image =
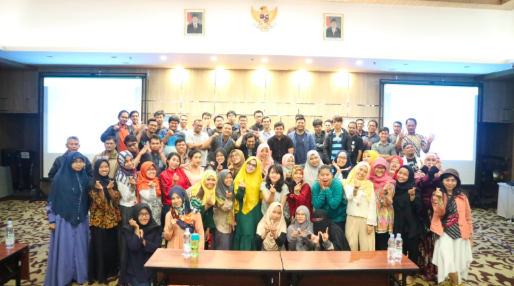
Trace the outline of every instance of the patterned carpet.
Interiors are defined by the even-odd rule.
[[[473,209],[472,213],[475,230],[474,239],[475,247],[473,252],[474,260],[471,267],[466,285],[477,285],[514,286],[514,252],[507,248],[514,249],[514,226],[500,217],[496,216],[496,209],[486,211],[479,209]],[[12,220],[16,230],[16,238],[19,243],[30,243],[30,261],[31,281],[22,281],[22,285],[42,285],[46,268],[49,234],[46,215],[45,202],[30,203],[27,201],[12,200],[0,202],[0,243],[5,241],[5,227],[8,219]],[[436,285],[433,283],[428,283],[417,277],[413,285]],[[5,285],[14,285],[14,280]],[[115,281],[108,285],[116,285]]]

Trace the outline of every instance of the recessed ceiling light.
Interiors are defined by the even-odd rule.
[[[362,65],[363,63],[363,61],[361,60],[359,60],[355,63],[358,65]]]
[[[406,63],[402,65],[408,66],[410,64]]]
[[[267,58],[263,58],[261,61],[264,63],[268,62],[268,59]]]
[[[51,58],[54,56],[47,56],[45,57]]]
[[[211,58],[212,61],[216,61],[217,59],[217,57],[213,56]]]
[[[224,70],[224,68],[222,67],[217,67],[216,70]]]
[[[470,68],[470,66],[464,66],[464,68]]]
[[[111,56],[111,58],[116,59],[114,58],[118,58],[115,56]]]
[[[312,63],[312,60],[310,59],[306,59],[305,63],[306,62],[308,64]]]
[[[164,61],[165,60],[167,60],[167,57],[163,55],[159,57],[161,58],[160,59]]]

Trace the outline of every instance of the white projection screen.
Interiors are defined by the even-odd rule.
[[[109,125],[116,124],[118,113],[122,110],[132,111],[137,110],[141,115],[143,87],[143,77],[55,77],[43,77],[43,162],[43,177],[47,178],[52,165],[55,159],[67,151],[65,146],[68,136],[77,136],[80,141],[80,152],[85,155],[92,161],[94,155],[100,153],[105,149],[100,137]]]
[[[404,132],[408,132],[404,124],[407,118],[415,118],[417,122],[416,132],[427,137],[431,134],[435,134],[435,139],[431,145],[430,151],[437,152],[443,163],[443,168],[453,168],[459,171],[462,184],[475,185],[476,150],[477,140],[477,121],[479,96],[481,87],[477,86],[418,84],[392,83],[382,82],[383,116],[383,125],[388,127],[392,131],[393,121],[402,121]],[[424,152],[421,152],[421,158],[424,159]]]

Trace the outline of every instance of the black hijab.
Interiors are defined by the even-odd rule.
[[[56,174],[52,182],[51,191],[48,201],[51,205],[51,210],[73,225],[77,225],[85,220],[87,216],[89,208],[89,197],[87,188],[89,180],[86,171],[86,159],[80,152],[71,152],[66,154],[64,163]],[[82,170],[78,172],[72,168],[72,163],[79,158],[83,160],[84,164]]]
[[[414,177],[414,172],[411,166],[405,165],[399,168],[404,168],[408,170],[409,174],[407,181],[402,183],[396,180],[396,184],[395,193],[393,199],[393,206],[395,214],[394,217],[394,222],[393,233],[408,233],[408,237],[411,238],[421,233],[423,229],[421,218],[421,203],[420,190],[416,185]],[[413,188],[416,188],[414,201],[410,201],[410,195],[408,191]]]
[[[144,203],[139,203],[131,207],[132,211],[132,218],[138,225],[140,229],[142,229],[145,235],[155,231],[161,231],[161,226],[159,226],[156,222],[154,218],[151,210],[148,204]],[[139,212],[143,209],[147,209],[148,213],[150,214],[150,218],[147,224],[146,225],[142,225],[139,221]],[[129,224],[123,226],[124,230],[129,230],[127,231],[132,232],[134,231],[133,227]]]
[[[117,190],[117,186],[116,182],[107,175],[108,176],[102,176],[99,172],[99,168],[102,163],[105,162],[108,164],[109,168],[111,168],[109,163],[107,159],[103,158],[102,159],[98,159],[95,163],[94,168],[94,172],[92,180],[90,182],[90,187],[92,190],[96,190],[95,185],[97,180],[102,185],[105,196],[108,202],[112,201],[108,192],[107,187],[112,180],[114,183],[113,190]]]
[[[350,251],[349,245],[346,239],[344,231],[337,225],[329,219],[326,211],[322,209],[317,209],[319,210],[314,211],[312,216],[313,226],[313,234],[316,235],[320,232],[325,233],[328,226],[329,239],[332,243],[335,251]],[[320,235],[320,249],[324,250],[322,237]]]

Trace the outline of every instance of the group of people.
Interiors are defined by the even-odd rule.
[[[425,280],[445,281],[449,285],[460,285],[466,277],[472,258],[473,239],[470,207],[467,198],[461,191],[459,175],[455,169],[443,170],[438,153],[428,152],[435,136],[425,137],[415,132],[417,121],[411,117],[405,121],[408,133],[402,133],[402,122],[394,122],[392,135],[386,126],[377,131],[378,123],[373,120],[368,122],[368,132],[363,130],[364,120],[348,122],[347,129],[342,128],[342,117],[338,116],[326,121],[314,120],[312,133],[307,132],[303,115],[296,115],[296,125],[285,132],[284,123],[277,122],[271,131],[271,119],[258,110],[254,114],[255,124],[249,128],[246,115],[238,116],[233,110],[227,113],[228,122],[220,115],[214,116],[214,127],[210,127],[211,115],[205,112],[189,129],[187,115],[169,117],[169,127],[164,127],[164,112],[158,112],[144,125],[139,122],[139,112],[120,111],[117,123],[108,127],[101,137],[106,149],[95,157],[92,163],[78,151],[80,145],[77,137],[69,137],[66,145],[69,150],[56,160],[49,174],[53,183],[47,207],[51,239],[45,285],[65,285],[73,281],[82,284],[89,281],[108,282],[118,279],[120,285],[151,285],[151,273],[142,267],[156,249],[163,246],[163,237],[167,248],[182,249],[185,230],[199,234],[202,242],[199,249],[225,250],[356,251],[387,250],[389,234],[400,234],[404,242],[403,253],[420,267],[420,273]],[[426,153],[424,161],[419,158],[421,150]]]

